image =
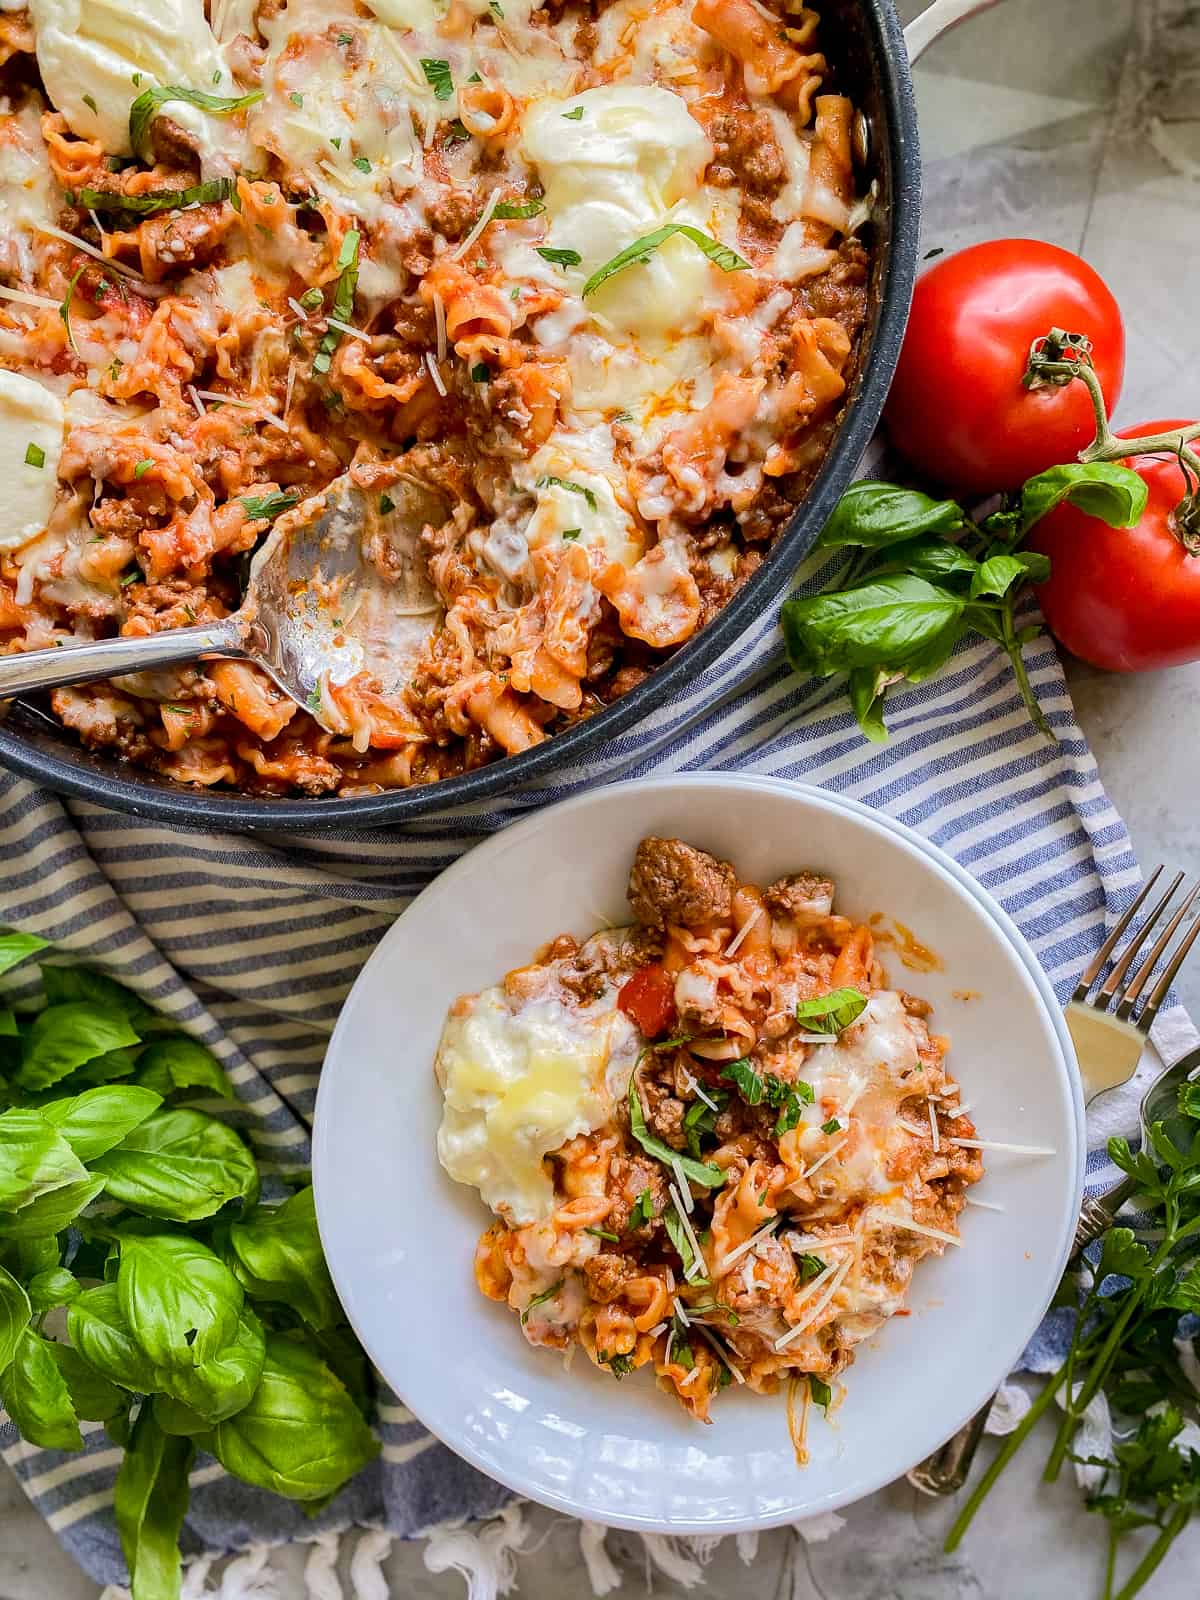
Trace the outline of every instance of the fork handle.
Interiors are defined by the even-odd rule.
[[[244,622],[236,613],[214,623],[158,632],[142,637],[124,637],[0,656],[0,701],[31,692],[89,680],[151,670],[199,658],[244,656]]]
[[[994,1396],[942,1446],[915,1466],[907,1475],[910,1482],[921,1491],[932,1496],[945,1496],[957,1492],[966,1482],[994,1400]],[[1137,1190],[1137,1179],[1127,1176],[1103,1194],[1086,1200],[1081,1207],[1070,1260],[1074,1261],[1085,1248],[1103,1235],[1113,1224],[1120,1208]]]

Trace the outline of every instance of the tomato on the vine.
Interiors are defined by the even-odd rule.
[[[1124,330],[1119,308],[1103,281],[1089,265],[1071,252],[1039,241],[1018,239],[985,242],[937,261],[917,282],[910,321],[885,414],[892,443],[922,475],[965,496],[1017,489],[1025,480],[1052,466],[1071,462],[1095,437],[1093,411],[1086,391],[1078,384],[1029,390],[1022,385],[1032,343],[1054,327],[1087,337],[1110,415],[1119,395],[1124,371]]]
[[[664,967],[655,962],[638,969],[622,986],[618,995],[618,1006],[636,1025],[647,1039],[657,1039],[668,1031],[675,1023],[677,1014],[674,997],[674,981]]]
[[[1058,506],[1035,526],[1028,544],[1051,558],[1051,577],[1036,590],[1047,625],[1064,646],[1079,658],[1108,671],[1133,672],[1180,665],[1200,658],[1200,555],[1191,554],[1172,529],[1173,514],[1191,487],[1176,460],[1138,454],[1125,460],[1146,482],[1149,496],[1145,511],[1134,528],[1113,528],[1071,505]],[[1191,426],[1178,420],[1157,422],[1119,431],[1119,437],[1139,437]]]

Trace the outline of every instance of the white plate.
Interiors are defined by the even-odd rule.
[[[847,1504],[895,1478],[952,1434],[984,1401],[1016,1360],[1053,1294],[1067,1259],[1083,1180],[1083,1109],[1068,1036],[1052,991],[1023,938],[999,907],[948,857],[894,821],[824,791],[774,780],[703,774],[613,785],[529,816],[459,859],[410,906],[369,959],[341,1014],[323,1070],[316,1111],[314,1174],[319,1225],[334,1279],[349,1318],[379,1369],[427,1427],[482,1471],[548,1506],[603,1523],[649,1531],[724,1533],[782,1523]],[[634,847],[643,834],[677,835],[728,859],[753,882],[812,865],[835,878],[839,909],[861,918],[879,910],[904,923],[945,960],[944,972],[909,973],[885,950],[892,977],[935,1003],[934,1028],[952,1036],[950,1060],[983,1138],[1055,1148],[1053,1160],[988,1153],[986,1177],[973,1193],[1005,1210],[966,1209],[962,1247],[919,1263],[906,1317],[894,1319],[862,1348],[846,1376],[848,1396],[830,1424],[814,1411],[809,1427],[810,1465],[798,1467],[788,1436],[784,1398],[723,1390],[710,1427],[694,1422],[643,1373],[618,1383],[580,1357],[568,1374],[555,1354],[527,1346],[512,1313],[478,1294],[471,1271],[475,1241],[491,1217],[475,1191],[451,1182],[435,1158],[440,1099],[430,1067],[446,1008],[457,994],[490,985],[556,933],[590,934],[604,919],[628,920],[623,891]]]

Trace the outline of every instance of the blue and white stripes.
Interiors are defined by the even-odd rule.
[[[1125,829],[1108,800],[1074,715],[1054,648],[1045,639],[1026,650],[1031,680],[1058,742],[1045,743],[1029,723],[1004,655],[984,641],[964,645],[934,682],[898,694],[888,711],[894,737],[884,749],[865,744],[846,709],[840,684],[797,681],[781,658],[773,616],[766,616],[680,698],[570,772],[513,796],[418,822],[402,834],[340,832],[286,840],[188,833],[46,794],[13,777],[0,781],[0,922],[28,929],[127,983],[211,1046],[224,1063],[241,1100],[236,1116],[265,1164],[283,1175],[305,1168],[316,1083],[329,1032],[351,982],[380,935],[422,885],[472,843],[527,810],[616,777],[710,768],[768,774],[822,784],[887,812],[940,844],[996,896],[1022,928],[1062,998],[1137,883],[1138,871]],[[189,1550],[219,1551],[303,1536],[350,1523],[380,1523],[401,1536],[498,1509],[507,1494],[431,1441],[396,1396],[380,1405],[383,1457],[312,1524],[294,1508],[234,1482],[206,1458],[196,1468],[186,1539]],[[120,1581],[123,1571],[110,1509],[117,1455],[97,1425],[85,1425],[87,1452],[77,1458],[28,1448],[6,1421],[0,1429],[0,1449],[55,1530],[99,1582]],[[1089,1184],[1098,1187],[1112,1178],[1104,1156],[1089,1162]],[[1108,1108],[1107,1126],[1131,1115],[1131,1095]]]

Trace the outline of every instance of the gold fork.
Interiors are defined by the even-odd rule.
[[[1152,931],[1170,905],[1185,876],[1181,871],[1132,935],[1094,998],[1088,999],[1091,990],[1165,870],[1157,866],[1082,975],[1064,1013],[1075,1046],[1087,1105],[1102,1093],[1127,1083],[1135,1072],[1150,1029],[1180,968],[1200,935],[1200,915],[1186,931],[1139,1010],[1137,1004],[1200,894],[1200,880],[1186,895],[1131,978],[1127,976]],[[964,1485],[991,1409],[990,1399],[953,1437],[907,1473],[909,1481],[922,1492],[935,1496],[951,1495]],[[1084,1202],[1077,1227],[1071,1259],[1110,1227],[1116,1211],[1136,1186],[1128,1179],[1100,1198]],[[1174,1070],[1168,1065],[1161,1078]]]

